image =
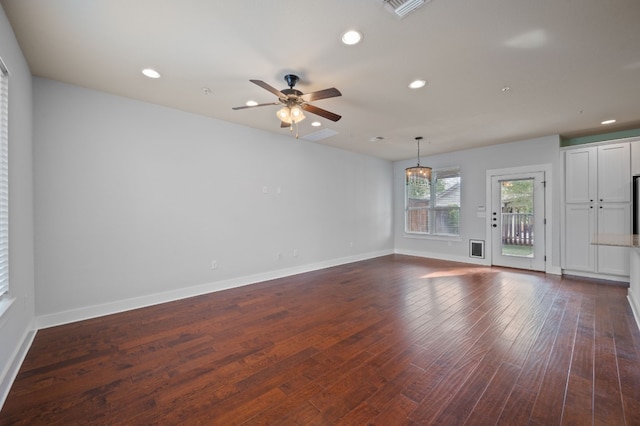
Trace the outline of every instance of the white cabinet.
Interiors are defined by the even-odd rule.
[[[602,203],[598,208],[598,233],[607,234],[631,234],[631,207],[630,203]],[[597,272],[605,274],[620,275],[629,275],[629,248],[625,247],[597,246]]]
[[[632,176],[636,176],[640,175],[640,141],[631,142],[631,158],[632,170],[631,172]]]
[[[565,203],[587,203],[594,202],[597,194],[597,148],[587,148],[577,149],[565,152]]]
[[[597,190],[597,194],[599,202],[631,202],[631,194],[630,147],[629,143],[607,145],[597,147],[598,151],[597,162],[598,162],[597,169],[598,169],[597,178],[598,185]]]
[[[596,217],[593,205],[587,204],[567,204],[565,208],[565,231],[563,268],[575,271],[595,272],[596,262],[596,246],[591,244],[591,240],[596,230]]]
[[[629,275],[629,261],[628,248],[591,245],[591,241],[594,235],[599,233],[618,234],[631,234],[631,152],[629,143],[619,143],[599,146],[573,149],[565,151],[565,195],[563,247],[563,268],[570,271],[621,276]]]

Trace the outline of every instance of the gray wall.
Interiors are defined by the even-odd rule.
[[[404,233],[404,168],[416,165],[416,159],[394,163],[394,181],[395,197],[394,206],[395,222],[394,231],[396,252],[468,262],[476,260],[469,257],[469,239],[487,240],[489,236],[486,219],[477,217],[477,206],[485,206],[488,215],[490,210],[486,203],[486,175],[489,170],[547,164],[551,165],[551,177],[546,176],[551,189],[551,197],[545,201],[551,204],[551,217],[547,217],[547,225],[552,230],[551,253],[546,252],[549,260],[547,267],[548,272],[560,273],[560,199],[562,180],[562,170],[558,135],[455,152],[433,156],[425,156],[421,158],[421,164],[435,168],[441,168],[449,166],[461,166],[461,200],[460,237],[458,241],[450,239],[416,238]],[[488,259],[479,262],[489,264]]]
[[[36,215],[36,314],[45,326],[157,302],[392,252],[393,248],[392,223],[392,163],[292,138],[287,130],[278,135],[36,77],[34,81],[35,117],[34,139]],[[210,268],[214,259],[219,268]]]
[[[0,299],[0,405],[2,404],[33,335],[34,301],[34,273],[33,186],[32,139],[32,82],[30,72],[4,13],[0,7],[0,55],[10,71],[9,88],[9,215],[10,219],[9,238],[9,271],[10,293]]]

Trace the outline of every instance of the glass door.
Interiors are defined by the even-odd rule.
[[[490,222],[492,237],[492,264],[523,269],[545,270],[544,247],[544,172],[539,172],[510,175],[492,176],[492,205]]]

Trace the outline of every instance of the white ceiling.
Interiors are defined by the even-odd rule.
[[[289,130],[280,128],[275,106],[232,111],[250,99],[263,103],[277,101],[274,95],[248,81],[257,78],[281,90],[287,87],[282,77],[288,73],[298,74],[302,81],[295,87],[305,93],[332,87],[338,88],[344,96],[316,101],[312,104],[344,116],[338,123],[320,118],[321,128],[335,130],[338,135],[316,142],[392,160],[407,159],[416,156],[415,136],[424,136],[421,152],[427,155],[554,134],[574,136],[640,126],[640,0],[433,0],[401,20],[389,13],[380,0],[46,0],[0,0],[34,75],[167,106],[293,137]],[[359,46],[344,46],[340,40],[341,33],[352,27],[365,35]],[[308,114],[299,129],[301,139],[318,130],[309,124],[317,118]],[[160,80],[147,79],[139,71],[151,66],[163,74]],[[408,83],[417,78],[428,80],[426,88],[409,90]],[[599,122],[613,117],[618,121],[605,127]],[[380,135],[384,140],[370,141]]]

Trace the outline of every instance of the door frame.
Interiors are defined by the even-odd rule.
[[[546,225],[544,234],[545,238],[545,253],[546,257],[545,268],[545,273],[557,273],[553,267],[553,239],[552,202],[553,198],[552,183],[552,164],[539,164],[537,165],[531,165],[498,169],[490,169],[486,170],[485,199],[485,211],[490,212],[492,204],[492,178],[507,175],[521,174],[539,172],[543,172],[545,177],[544,197]],[[493,247],[491,235],[491,215],[486,213],[485,224],[485,252],[490,266],[493,262],[492,255],[493,251]]]

